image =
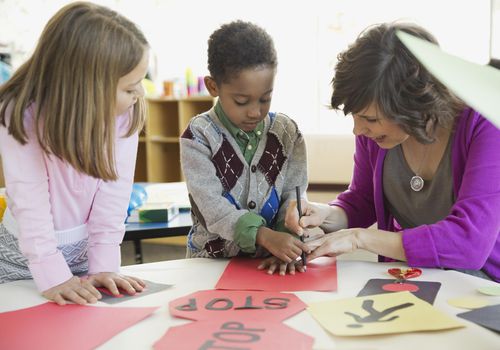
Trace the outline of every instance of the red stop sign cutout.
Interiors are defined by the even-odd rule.
[[[303,350],[308,350],[312,349],[314,339],[307,335],[297,331],[281,323],[273,323],[250,320],[219,319],[215,320],[206,320],[169,328],[162,338],[157,341],[154,345],[155,350],[171,349],[180,350],[204,350],[227,349],[235,350],[240,349],[250,350],[259,349],[286,350],[298,349]]]
[[[208,290],[202,290],[174,300],[169,303],[169,309],[172,316],[193,320],[221,319],[219,318],[228,319],[244,320],[253,319],[263,321],[281,321],[305,309],[306,306],[296,295],[278,292],[246,291]]]

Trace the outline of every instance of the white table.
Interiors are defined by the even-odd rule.
[[[357,337],[335,337],[323,330],[306,310],[285,321],[286,324],[315,338],[314,349],[330,349],[334,348],[345,349],[423,349],[427,350],[436,349],[500,349],[500,335],[454,315],[468,310],[456,308],[446,303],[449,298],[479,295],[476,289],[482,286],[495,285],[495,283],[457,272],[434,269],[423,269],[423,275],[417,280],[442,282],[442,286],[437,295],[434,305],[438,309],[465,324],[464,328],[445,331],[410,333],[403,334]],[[199,290],[213,289],[227,263],[227,260],[197,259],[184,259],[123,267],[121,272],[160,283],[174,284],[174,287],[152,295],[117,304],[116,306],[159,306],[158,310],[148,318],[120,333],[103,345],[99,349],[151,349],[153,344],[165,333],[168,327],[184,324],[192,321],[173,318],[168,311],[168,302]],[[305,303],[356,296],[370,278],[389,278],[386,272],[388,268],[405,266],[397,263],[381,263],[338,260],[338,292],[295,292]],[[18,281],[0,285],[0,312],[9,311],[45,303],[45,299],[39,295],[32,281]],[[500,303],[500,297],[484,296],[496,304]],[[98,303],[104,306],[111,307],[103,303]]]

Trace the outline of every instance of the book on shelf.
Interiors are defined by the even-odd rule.
[[[146,203],[132,211],[127,219],[127,223],[150,223],[167,222],[171,220],[179,214],[179,207],[175,203],[167,202],[162,202],[158,203]]]

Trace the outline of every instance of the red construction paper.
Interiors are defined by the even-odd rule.
[[[226,319],[272,321],[279,322],[305,309],[306,305],[298,297],[293,294],[274,292],[250,291],[205,290],[196,292],[174,300],[169,303],[169,309],[172,316],[193,320],[195,321],[221,318]]]
[[[240,349],[251,350],[258,349],[287,350],[308,350],[312,349],[314,339],[310,336],[297,331],[281,323],[273,323],[244,320],[218,320],[208,320],[195,322],[181,326],[171,327],[154,345],[154,350],[173,349],[177,350],[210,349]]]
[[[267,274],[267,270],[258,270],[257,267],[262,261],[258,259],[236,258],[232,258],[216,285],[216,289],[239,290],[287,291],[336,291],[337,287],[337,278],[336,259],[333,257],[321,257],[307,263],[307,271],[303,273],[297,271],[294,276],[287,274],[283,276],[276,274],[271,275]]]
[[[409,283],[389,283],[382,286],[382,289],[386,291],[393,292],[399,292],[404,291],[415,292],[419,290],[419,288],[417,285]]]
[[[0,349],[36,349],[67,350],[94,349],[125,329],[137,323],[154,312],[158,308],[152,307],[135,307],[137,308],[84,306],[73,304],[61,306],[54,303],[45,303],[40,305],[15,311],[0,313]]]

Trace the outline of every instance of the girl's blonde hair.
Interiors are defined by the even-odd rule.
[[[129,127],[126,135],[115,135],[115,111],[118,80],[136,67],[142,59],[148,43],[141,31],[132,22],[115,12],[105,7],[86,2],[77,2],[65,6],[52,17],[44,29],[33,54],[0,89],[0,123],[6,126],[7,107],[11,110],[7,132],[22,144],[26,144],[28,139],[24,123],[24,112],[30,105],[34,107],[34,126],[39,144],[47,154],[52,154],[65,161],[81,172],[105,180],[114,180],[118,178],[115,164],[114,151],[115,137],[124,136],[128,137],[142,128],[145,117],[145,106],[143,98],[139,98],[129,122]]]

